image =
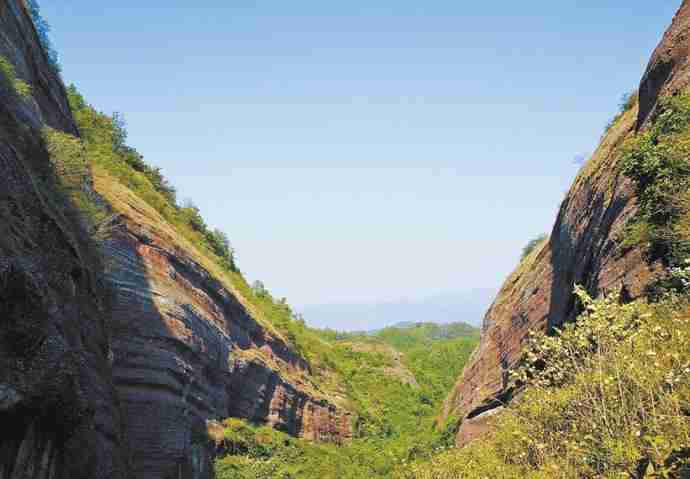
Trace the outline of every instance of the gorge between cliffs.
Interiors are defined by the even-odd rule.
[[[80,66],[62,64],[52,38],[74,38],[51,29],[47,12],[59,8],[27,0],[0,0],[0,479],[221,479],[690,478],[690,0],[683,1],[651,57],[637,88],[625,96],[593,152],[581,161],[549,232],[530,241],[482,318],[465,302],[376,300],[373,307],[331,308],[347,327],[308,316],[242,269],[230,240],[236,232],[212,227],[199,206],[185,198],[162,171],[180,163],[150,163],[147,148],[181,138],[131,140],[133,130],[120,113],[104,113],[88,93],[96,88],[68,82]],[[402,285],[439,281],[427,266],[450,243],[449,269],[474,271],[466,281],[471,291],[484,291],[482,270],[493,271],[492,248],[504,248],[495,237],[464,244],[437,239],[421,241],[435,220],[441,230],[468,237],[503,200],[508,211],[494,227],[507,230],[527,218],[511,218],[510,199],[447,200],[440,192],[465,175],[470,158],[455,159],[440,167],[423,156],[409,180],[418,191],[391,191],[412,159],[402,158],[383,168],[373,139],[369,159],[347,158],[348,167],[335,167],[311,193],[291,190],[270,205],[287,206],[271,215],[246,210],[271,200],[269,189],[310,177],[313,165],[287,153],[302,117],[298,110],[279,129],[291,136],[279,143],[267,105],[253,97],[255,87],[270,106],[289,104],[277,94],[291,82],[245,85],[245,72],[232,71],[237,80],[222,90],[241,90],[258,114],[243,118],[245,129],[233,134],[210,122],[198,151],[220,150],[226,142],[259,133],[262,156],[274,142],[286,151],[285,164],[258,165],[261,181],[249,185],[228,180],[218,192],[200,180],[195,191],[229,197],[243,188],[261,192],[249,205],[217,207],[226,217],[248,218],[271,229],[271,238],[253,237],[261,248],[282,243],[307,255],[274,265],[287,271],[287,285],[313,294],[347,284],[382,294]],[[315,150],[334,131],[356,122],[362,138],[389,123],[403,153],[417,119],[378,121],[386,90],[412,89],[441,47],[423,46],[449,28],[443,17],[393,4],[380,10],[357,4],[359,16],[297,4],[289,14],[276,5],[257,17],[274,29],[251,31],[240,45],[260,59],[267,47],[279,49],[273,65],[305,66],[320,49],[298,43],[302,35],[320,34],[339,62],[313,63],[324,77],[334,73],[340,86],[358,84],[339,68],[370,47],[385,48],[391,64],[362,63],[367,72],[392,71],[406,64],[419,78],[388,80],[378,95],[349,95],[338,113],[368,107],[354,122],[346,118],[308,119]],[[171,45],[220,69],[232,54],[198,48],[194,43],[212,34],[212,44],[226,32],[250,30],[250,7],[226,6],[147,8],[126,2],[113,8],[149,25],[149,34],[194,18],[198,37],[170,38]],[[195,104],[184,61],[178,58],[163,102],[151,107],[163,123],[166,105],[180,101],[189,114],[164,120],[194,130],[193,110],[213,109],[213,102]],[[286,35],[282,21],[313,21],[311,7],[320,21],[345,21],[347,48],[333,39],[342,33],[308,23]],[[317,113],[328,96],[306,78],[303,110]],[[116,49],[160,66],[170,59],[156,59],[118,33]],[[309,231],[294,225],[303,196],[317,209]],[[538,180],[496,172],[494,197],[507,182],[525,181],[525,190],[539,190]],[[203,153],[185,153],[184,178],[204,174]],[[385,43],[380,29],[395,39],[419,37],[419,42],[399,51]],[[388,116],[413,108],[412,96],[388,102]],[[503,51],[470,46],[486,62],[499,64]],[[73,13],[56,16],[82,22],[77,5]],[[406,58],[418,50],[426,52],[416,65]],[[78,42],[108,34],[95,28]],[[380,249],[361,258],[359,244]],[[517,21],[489,8],[489,18]],[[355,272],[336,270],[343,256]],[[614,75],[617,65],[611,61],[600,75]],[[481,19],[451,10],[467,23]],[[482,120],[479,114],[467,131],[479,130]],[[513,124],[509,137],[528,130]],[[140,72],[135,81],[143,89],[147,78]],[[439,31],[420,33],[428,21]],[[232,170],[237,159],[228,159],[222,169]],[[389,249],[392,261],[375,259]],[[490,205],[478,213],[468,213],[482,203]],[[331,233],[344,243],[327,243]]]

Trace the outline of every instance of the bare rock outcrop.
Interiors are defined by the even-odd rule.
[[[99,278],[100,264],[97,249],[88,239],[74,206],[60,193],[42,137],[43,127],[49,127],[74,135],[78,134],[68,106],[63,85],[44,52],[24,2],[20,0],[1,0],[0,5],[0,55],[5,66],[0,77],[0,478],[63,479],[123,478],[126,468],[122,431],[116,394],[112,384],[109,360],[108,295]],[[16,90],[16,80],[31,88],[30,94]],[[8,68],[8,64],[13,66],[16,79]]]
[[[114,377],[126,420],[126,432],[131,447],[134,478],[209,477],[211,451],[205,450],[207,421],[236,417],[267,424],[293,435],[319,441],[341,442],[352,436],[348,412],[337,407],[312,385],[308,364],[269,325],[258,322],[257,315],[208,260],[183,238],[153,209],[123,186],[105,176],[96,176],[96,188],[120,216],[120,224],[107,244],[107,256],[110,260],[108,277],[117,294],[113,314]]]
[[[630,183],[616,172],[619,149],[624,140],[645,126],[662,96],[671,95],[687,89],[689,82],[688,53],[690,46],[690,1],[686,0],[653,55],[639,88],[639,100],[633,109],[625,113],[605,135],[597,151],[579,174],[562,204],[549,240],[529,256],[507,280],[485,316],[481,341],[444,406],[443,419],[455,414],[461,422],[456,444],[461,446],[480,435],[486,427],[487,413],[510,401],[513,393],[508,386],[508,372],[518,361],[530,330],[547,331],[574,319],[578,312],[572,292],[575,284],[579,284],[595,295],[620,289],[624,299],[632,299],[641,295],[649,283],[662,272],[661,264],[649,264],[639,249],[622,250],[618,236],[636,210],[636,199]]]

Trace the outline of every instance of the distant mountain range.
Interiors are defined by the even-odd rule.
[[[395,325],[399,327],[423,322],[440,323],[465,322],[474,326],[480,326],[484,315],[498,290],[485,288],[470,291],[446,292],[422,300],[404,300],[393,302],[369,303],[336,303],[302,307],[301,312],[309,324],[316,327],[335,329],[345,331],[372,331]]]

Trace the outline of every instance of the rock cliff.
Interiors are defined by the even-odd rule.
[[[101,267],[96,246],[89,241],[75,207],[61,191],[50,164],[50,157],[42,138],[42,130],[47,126],[77,136],[77,131],[58,75],[49,63],[23,1],[3,0],[0,4],[0,53],[2,64],[0,79],[0,478],[121,478],[126,470],[123,436],[116,393],[112,385],[109,359],[108,294],[99,278]]]
[[[334,404],[333,395],[320,390],[305,359],[225,280],[215,264],[201,254],[140,198],[102,171],[88,172],[79,186],[80,191],[118,218],[106,241],[92,241],[83,214],[65,191],[53,166],[45,137],[47,128],[79,138],[61,79],[46,55],[23,0],[0,0],[0,297],[0,479],[212,478],[213,443],[207,433],[208,421],[237,417],[270,425],[294,435],[318,441],[342,442],[351,436],[350,413]]]
[[[622,299],[632,299],[642,294],[645,288],[662,270],[662,264],[649,264],[638,249],[622,250],[618,238],[627,222],[636,211],[636,200],[630,182],[618,174],[616,166],[619,149],[624,140],[645,126],[662,95],[672,95],[686,88],[690,79],[688,63],[690,16],[690,1],[686,0],[653,56],[639,87],[639,98],[632,109],[624,113],[605,135],[598,149],[579,174],[562,204],[549,240],[530,255],[506,281],[484,319],[481,342],[444,406],[443,418],[455,415],[461,422],[456,444],[462,446],[484,432],[486,419],[497,412],[514,395],[508,385],[508,372],[520,359],[521,351],[530,330],[547,331],[573,319],[578,313],[572,292],[575,284],[582,285],[595,295],[621,288]]]
[[[108,276],[117,295],[113,312],[113,340],[115,384],[121,400],[128,438],[133,451],[134,476],[144,478],[201,477],[210,467],[210,456],[204,453],[207,420],[235,417],[268,424],[293,435],[319,441],[341,442],[351,436],[350,416],[317,392],[311,382],[308,364],[268,325],[260,323],[244,298],[218,275],[214,275],[214,266],[181,237],[156,211],[106,174],[97,174],[95,186],[120,217],[120,224],[107,243],[107,256],[110,260]]]

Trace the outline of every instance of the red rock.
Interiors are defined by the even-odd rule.
[[[595,296],[622,288],[629,299],[639,296],[651,280],[661,273],[661,265],[649,265],[639,250],[622,251],[617,240],[629,218],[635,213],[636,202],[630,183],[616,173],[617,152],[622,142],[645,124],[661,96],[674,94],[687,89],[690,76],[688,61],[690,18],[690,0],[685,0],[666,35],[654,53],[640,86],[639,107],[627,112],[605,136],[597,151],[579,175],[562,204],[549,241],[529,258],[508,278],[485,317],[481,341],[453,391],[445,402],[442,419],[456,414],[462,421],[457,438],[457,445],[462,446],[486,429],[486,422],[472,419],[510,400],[511,392],[507,388],[507,372],[521,358],[521,351],[530,330],[545,331],[574,319],[577,313],[573,293],[574,284],[580,284]]]
[[[109,279],[117,293],[113,314],[114,379],[123,409],[134,477],[152,479],[169,477],[182,471],[190,477],[207,477],[214,447],[206,439],[207,421],[235,417],[272,426],[293,435],[319,441],[341,442],[351,436],[350,413],[337,407],[312,387],[308,363],[279,336],[257,321],[246,301],[228,283],[220,281],[211,264],[169,226],[158,213],[124,187],[105,176],[96,176],[96,188],[122,217],[122,225],[107,244],[107,255],[110,259]]]
[[[0,81],[0,478],[45,479],[212,478],[213,437],[208,434],[207,421],[232,416],[272,425],[293,435],[320,441],[345,442],[351,435],[350,415],[314,386],[308,363],[277,333],[260,321],[242,296],[222,281],[205,260],[146,204],[116,182],[97,178],[96,185],[113,207],[124,214],[122,224],[106,246],[107,276],[117,296],[113,304],[109,303],[101,255],[83,227],[80,213],[56,192],[50,158],[40,135],[46,126],[78,137],[62,82],[47,60],[23,0],[0,1],[0,54],[16,67],[17,76],[32,86],[32,95],[24,99],[12,92],[7,82]],[[94,196],[92,179],[85,177],[84,190]]]

